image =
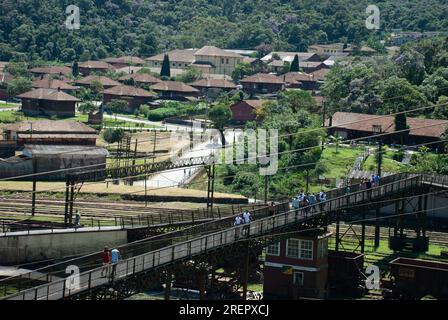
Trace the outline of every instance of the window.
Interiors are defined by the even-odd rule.
[[[302,272],[294,272],[293,275],[293,283],[294,285],[303,286],[304,284],[304,273]]]
[[[154,65],[157,66],[159,64],[156,62],[154,62]]]
[[[312,260],[313,258],[313,241],[309,240],[292,239],[288,239],[287,241],[287,245],[286,256],[290,258],[301,259]]]
[[[300,243],[300,252],[299,256],[301,259],[305,259],[312,260],[313,258],[313,250],[312,245],[313,247],[313,241],[309,240],[301,240]]]
[[[328,240],[326,239],[319,241],[318,246],[318,259],[321,259],[327,256],[328,252]]]
[[[296,239],[288,239],[287,242],[287,249],[286,256],[292,258],[298,258],[300,249],[299,251],[300,240]]]
[[[221,58],[221,64],[224,64],[224,58]]]
[[[267,246],[266,250],[266,254],[268,255],[279,256],[280,254],[280,242],[273,244]]]
[[[226,59],[226,64],[229,64],[229,59]]]

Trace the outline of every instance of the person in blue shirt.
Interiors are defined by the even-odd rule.
[[[114,248],[114,249],[110,251],[110,254],[112,266],[112,271],[110,275],[112,281],[114,279],[116,271],[117,264],[121,258],[121,255],[118,249]]]

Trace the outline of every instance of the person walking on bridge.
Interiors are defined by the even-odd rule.
[[[251,215],[249,211],[247,209],[243,214],[243,219],[245,224],[246,224],[250,223],[251,219]]]
[[[101,277],[103,278],[107,276],[108,265],[110,264],[111,259],[110,250],[107,248],[109,247],[105,247],[101,255],[102,255],[102,259],[103,267],[101,271]]]
[[[75,218],[75,227],[76,227],[80,226],[80,220],[81,216],[78,209],[77,211],[76,209]]]
[[[110,257],[111,255],[112,270],[110,276],[110,277],[112,281],[115,277],[116,273],[117,264],[121,259],[121,255],[118,249],[116,248],[112,249],[111,252]]]
[[[269,207],[269,216],[271,216],[275,215],[276,211],[275,203],[273,202],[272,201]]]

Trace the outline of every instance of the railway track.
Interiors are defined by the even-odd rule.
[[[207,214],[206,208],[198,209],[177,209],[167,208],[147,207],[137,204],[118,202],[90,201],[76,201],[74,204],[74,210],[79,209],[83,217],[106,219],[125,218],[130,218],[132,217],[145,219],[149,217],[158,221],[163,219],[170,216],[173,220],[183,220],[194,214],[198,216],[203,216]],[[29,199],[0,197],[0,218],[3,216],[22,218],[31,214],[31,209],[32,201]],[[65,211],[65,201],[59,200],[36,200],[35,210],[35,214],[46,217],[63,216]],[[214,211],[214,215],[219,216],[227,216],[245,209],[252,210],[258,206],[252,205],[237,205],[235,206],[225,206],[215,207]]]

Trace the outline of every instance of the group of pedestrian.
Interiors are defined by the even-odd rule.
[[[237,215],[235,218],[234,222],[234,226],[237,226],[243,224],[249,224],[252,219],[250,212],[247,210],[245,210],[242,215]]]
[[[372,174],[370,178],[362,178],[361,181],[361,185],[362,185],[366,188],[364,189],[369,189],[377,187],[380,185],[380,176],[378,175]]]
[[[297,210],[301,208],[304,208],[310,206],[311,210],[315,212],[315,204],[319,203],[321,204],[321,208],[322,210],[324,204],[327,199],[327,197],[326,193],[322,190],[317,194],[313,193],[306,193],[302,190],[297,196],[293,198],[291,204],[292,208]]]
[[[121,254],[119,250],[115,248],[111,250],[107,247],[105,247],[102,253],[102,257],[103,267],[101,273],[101,277],[105,278],[107,275],[109,273],[109,277],[112,281],[114,279],[116,272],[116,268],[117,264],[121,258]],[[110,274],[109,271],[109,266],[112,265],[112,267],[110,270]]]

